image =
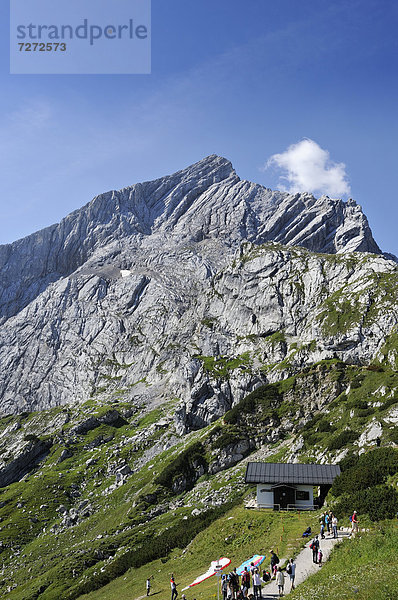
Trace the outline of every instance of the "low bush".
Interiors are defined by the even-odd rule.
[[[342,473],[352,467],[356,466],[358,462],[359,456],[351,449],[346,455],[339,463]]]
[[[31,442],[39,442],[39,438],[37,435],[33,434],[28,434],[24,436],[24,441]]]
[[[369,452],[362,454],[358,459],[358,466],[363,467],[370,466],[374,471],[378,470],[382,470],[388,475],[392,475],[398,472],[398,449],[387,447],[383,448],[377,448]]]
[[[163,470],[155,479],[155,483],[168,488],[171,489],[176,478],[180,476],[184,476],[187,482],[187,489],[193,486],[197,478],[196,474],[196,470],[199,466],[203,467],[205,472],[207,472],[208,466],[205,454],[205,448],[199,441],[190,446],[180,454],[170,463]]]
[[[280,392],[277,384],[272,384],[259,387],[244,398],[229,411],[228,411],[224,417],[224,422],[230,424],[239,424],[241,418],[248,414],[253,414],[256,412],[261,412],[262,419],[272,416],[272,412],[280,405],[283,399],[283,396]]]
[[[385,482],[386,478],[385,473],[380,470],[375,470],[369,466],[365,466],[363,467],[354,467],[344,472],[338,477],[335,480],[332,486],[331,491],[334,496],[340,496],[343,494],[351,494]]]
[[[359,409],[356,410],[356,416],[360,418],[365,418],[370,416],[375,412],[374,408],[370,407],[369,408]]]
[[[393,448],[378,448],[359,456],[352,455],[341,462],[342,474],[335,479],[330,493],[339,498],[333,509],[338,516],[348,515],[355,508],[358,512],[367,513],[372,521],[394,518],[398,512],[398,492],[391,486],[385,485],[388,476],[398,474],[398,450]]]
[[[349,399],[346,403],[346,407],[348,410],[353,409],[367,409],[368,407],[368,403],[364,400],[357,398],[354,397]]]
[[[330,451],[334,450],[338,450],[351,443],[355,441],[359,437],[359,433],[349,429],[347,429],[332,437],[329,442],[328,447]]]
[[[351,389],[356,389],[360,388],[362,384],[364,379],[364,375],[356,375],[353,379],[351,383]]]
[[[391,448],[378,448],[358,456],[352,455],[341,461],[340,465],[342,472],[340,476],[335,479],[331,491],[334,496],[339,496],[343,494],[351,494],[385,482],[389,475],[393,475],[398,472],[398,450]]]
[[[390,486],[384,485],[370,488],[362,494],[359,506],[361,511],[368,513],[371,520],[376,521],[394,518],[398,512],[398,492]]]
[[[396,427],[392,428],[394,429],[389,430],[388,435],[389,438],[393,443],[398,444],[398,428]]]
[[[351,514],[354,508],[360,514],[368,514],[371,521],[378,521],[386,519],[391,519],[395,517],[398,511],[398,492],[390,486],[384,485],[372,487],[350,495],[343,496],[333,507],[333,512],[340,518]]]
[[[226,447],[231,444],[237,444],[241,440],[246,438],[247,436],[246,434],[238,429],[238,427],[231,425],[226,425],[224,429],[220,429],[220,435],[216,438],[212,444],[211,449],[221,449]]]
[[[319,421],[317,429],[318,432],[325,432],[330,431],[331,426],[329,422],[326,418],[324,418]]]

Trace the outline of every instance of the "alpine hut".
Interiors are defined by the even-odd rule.
[[[340,473],[340,467],[336,465],[324,464],[271,463],[249,462],[246,469],[245,484],[257,484],[256,507],[261,508],[272,508],[276,510],[312,510],[321,506],[334,480]],[[318,498],[314,498],[314,486],[319,488]]]

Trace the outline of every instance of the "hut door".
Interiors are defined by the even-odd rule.
[[[287,486],[281,486],[274,489],[274,504],[280,505],[280,508],[285,509],[288,507],[288,504],[293,505],[295,504],[295,489]]]

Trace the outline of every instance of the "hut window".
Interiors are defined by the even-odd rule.
[[[296,493],[296,500],[308,500],[310,499],[310,495],[308,491],[301,490],[297,490]]]

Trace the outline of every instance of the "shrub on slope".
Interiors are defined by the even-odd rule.
[[[358,457],[352,457],[341,464],[343,470],[341,474],[335,481],[330,492],[339,499],[334,506],[334,510],[338,516],[348,515],[354,509],[363,514],[367,513],[372,521],[394,518],[398,511],[398,493],[392,486],[386,485],[388,477],[398,472],[398,450],[391,448],[379,448]]]

